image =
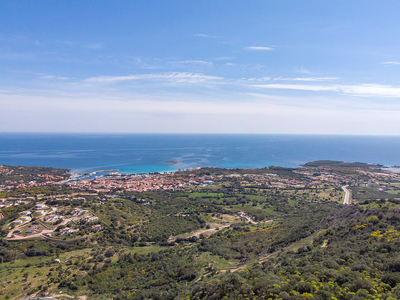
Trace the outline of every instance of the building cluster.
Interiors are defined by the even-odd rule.
[[[44,221],[48,222],[57,221],[57,220],[62,219],[65,217],[60,215],[50,214],[52,215],[47,215],[44,217]]]
[[[85,190],[84,189],[105,193],[116,191],[141,192],[152,191],[170,191],[183,190],[192,185],[209,185],[214,183],[209,176],[195,178],[191,176],[187,177],[178,177],[167,174],[160,174],[156,175],[124,175],[109,177],[104,177],[93,179],[87,179],[70,182],[64,184],[74,189]]]
[[[266,187],[275,188],[293,187],[298,188],[303,188],[310,184],[310,181],[306,180],[301,180],[281,178],[275,174],[263,174],[261,175],[249,174],[242,175],[236,176],[240,181],[243,186],[248,186],[261,185]],[[238,174],[233,174],[236,175]]]
[[[94,216],[89,216],[81,218],[81,221],[86,222],[90,222],[96,220],[98,220],[98,217]]]
[[[0,185],[0,191],[3,190],[10,190],[23,188],[27,188],[40,187],[52,185],[62,185],[62,183],[57,181],[51,180],[50,180],[44,182],[40,182],[32,181],[26,182],[22,180],[16,181],[6,180],[3,185]]]
[[[78,229],[72,229],[68,227],[67,227],[60,229],[59,232],[61,235],[69,233],[72,233],[78,231]]]
[[[87,212],[87,210],[76,208],[72,211],[71,211],[70,215],[75,216],[81,215]]]

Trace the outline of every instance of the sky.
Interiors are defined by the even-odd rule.
[[[0,132],[83,132],[138,133],[224,133],[400,135],[400,1],[350,0],[323,1],[319,0],[265,0],[171,1],[34,0],[30,1],[0,1]]]

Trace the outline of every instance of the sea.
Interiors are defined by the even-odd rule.
[[[72,169],[71,173],[83,174],[103,170],[114,170],[124,174],[128,174],[175,171],[181,169],[190,169],[198,167],[245,168],[257,168],[269,166],[298,167],[307,162],[318,160],[334,160],[350,162],[361,162],[391,166],[400,166],[400,136],[368,136],[312,135],[208,134],[81,134],[27,133],[0,133],[0,165],[42,166]]]

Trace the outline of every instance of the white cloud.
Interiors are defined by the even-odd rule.
[[[56,76],[50,75],[47,75],[39,77],[42,79],[52,79],[63,80],[67,80],[70,78],[66,77]]]
[[[216,36],[206,34],[198,33],[199,34],[194,34],[195,37],[210,38],[216,38]]]
[[[269,84],[265,85],[251,85],[254,87],[266,88],[273,89],[282,89],[297,90],[316,91],[337,91],[337,88],[333,86],[323,86],[309,85],[289,84]]]
[[[400,62],[394,61],[390,61],[386,62],[382,62],[382,64],[387,64],[396,65],[400,65]]]
[[[291,78],[287,78],[277,77],[279,78],[274,78],[275,81],[306,81],[310,82],[317,81],[315,82],[322,81],[332,81],[340,79],[336,77],[307,77]]]
[[[231,60],[235,58],[230,57],[217,57],[213,59],[216,60]]]
[[[301,69],[296,68],[296,72],[309,75],[313,74],[313,72],[309,71],[310,70],[304,68],[304,67],[299,68]]]
[[[214,81],[219,81],[223,79],[223,77],[212,76],[208,75],[194,73],[180,72],[171,72],[167,73],[149,74],[145,74],[122,76],[106,76],[92,77],[85,80],[86,82],[101,83],[114,83],[123,81],[144,80],[160,80],[177,82],[194,83],[198,83]]]
[[[356,96],[369,97],[379,97],[400,98],[400,87],[395,87],[387,85],[373,84],[347,85],[312,85],[290,84],[268,84],[266,85],[252,85],[252,87],[256,87],[274,89],[302,90],[307,91],[326,91],[339,92],[345,94]]]
[[[210,65],[208,66],[212,65],[212,62],[205,61],[201,60],[187,60],[183,61],[179,61],[169,62],[172,63],[188,64],[197,65]]]
[[[246,47],[246,50],[263,51],[270,51],[275,49],[271,47],[265,47],[253,46],[249,46],[251,47]]]
[[[150,63],[141,59],[141,58],[130,57],[126,57],[129,59],[133,59],[136,64],[140,66],[141,69],[148,69],[150,70],[159,69],[162,67],[156,64],[159,63],[158,59],[153,59]]]
[[[267,81],[271,80],[271,77],[262,77],[260,78],[250,78],[247,80],[252,81]]]

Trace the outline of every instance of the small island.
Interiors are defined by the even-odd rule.
[[[177,161],[171,160],[169,161],[165,161],[168,163],[174,164],[178,164],[181,162]]]

